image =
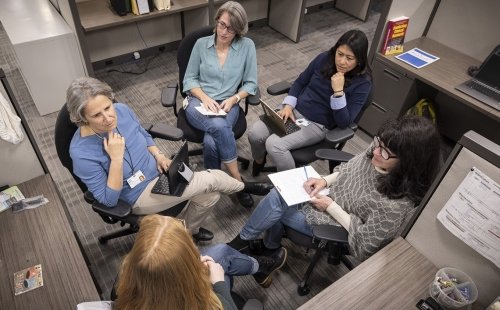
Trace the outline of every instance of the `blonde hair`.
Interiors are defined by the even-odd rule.
[[[113,309],[217,309],[222,309],[222,305],[212,288],[209,278],[208,271],[200,259],[200,253],[180,221],[174,218],[157,215],[148,215],[143,218],[133,248],[125,258],[122,264],[117,287],[117,299]]]

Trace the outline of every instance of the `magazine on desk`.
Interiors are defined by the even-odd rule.
[[[436,56],[417,48],[413,48],[413,49],[394,57],[416,68],[421,68],[430,64],[440,59],[440,58]]]

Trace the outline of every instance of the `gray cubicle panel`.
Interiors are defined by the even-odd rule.
[[[36,147],[32,145],[31,140],[32,136],[29,132],[29,128],[25,127],[25,123],[23,117],[21,116],[23,126],[22,130],[24,134],[24,139],[18,144],[14,144],[0,139],[0,186],[7,185],[15,185],[29,180],[35,177],[45,174],[47,169],[44,167],[43,160]],[[18,115],[14,95],[6,78],[1,68],[0,71],[0,93],[6,100],[9,107],[14,114]]]
[[[467,245],[445,228],[437,218],[437,215],[469,172],[475,167],[500,184],[500,146],[474,132],[470,131],[461,138],[448,160],[424,201],[424,206],[413,225],[409,229],[405,239],[439,268],[446,267],[452,267],[462,270],[472,278],[478,288],[479,296],[477,302],[484,306],[489,304],[500,294],[500,270],[494,263],[487,259]]]

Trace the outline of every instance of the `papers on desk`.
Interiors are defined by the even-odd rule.
[[[228,114],[223,110],[221,108],[218,112],[218,113],[213,112],[209,110],[205,109],[205,107],[201,106],[197,106],[196,108],[201,114],[212,117],[224,117]]]
[[[13,186],[1,192],[0,193],[0,212],[4,211],[12,206],[12,204],[25,198],[24,196],[17,186]]]
[[[421,68],[440,59],[439,57],[435,56],[417,48],[413,48],[413,49],[394,57],[416,68]]]
[[[320,176],[312,166],[304,166],[306,167],[297,168],[267,175],[288,206],[294,205],[311,200],[310,196],[304,189],[303,185],[307,178],[320,178]],[[326,188],[319,192],[320,195],[327,195],[330,189]],[[307,171],[307,177],[306,174],[306,169]]]
[[[473,167],[438,214],[437,218],[447,229],[466,244],[491,261],[498,267],[500,267],[500,215],[498,211],[498,206],[500,206],[500,185],[485,174],[476,168]]]
[[[33,266],[14,273],[14,282],[15,296],[37,288],[43,286],[42,267],[40,263],[39,265]]]

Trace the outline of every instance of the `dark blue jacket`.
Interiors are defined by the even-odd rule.
[[[333,93],[330,78],[326,79],[321,72],[323,68],[327,65],[330,55],[328,50],[317,56],[299,76],[293,84],[288,94],[290,96],[297,97],[297,103],[295,107],[303,116],[309,120],[319,123],[330,129],[337,127],[344,128],[354,121],[361,110],[372,88],[371,78],[369,74],[364,74],[353,77],[348,84],[344,88],[346,106],[337,110],[332,109],[330,104]],[[334,98],[333,101],[345,99]]]

